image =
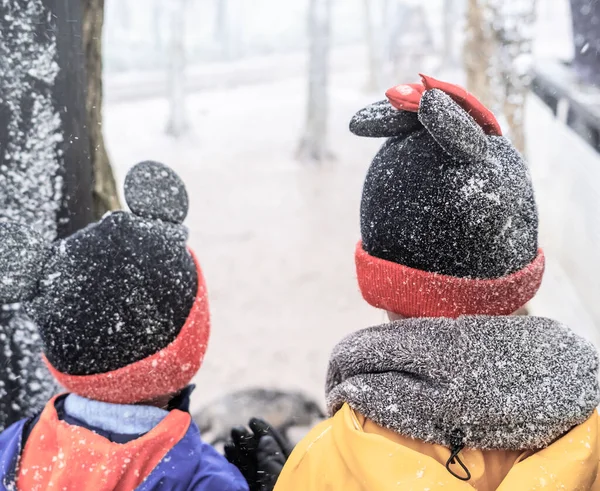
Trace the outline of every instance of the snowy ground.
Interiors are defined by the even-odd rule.
[[[195,407],[233,389],[249,386],[265,386],[302,389],[322,401],[325,370],[331,348],[345,333],[384,321],[384,314],[368,306],[360,296],[354,276],[353,250],[359,235],[358,208],[364,174],[380,142],[354,137],[346,129],[353,112],[377,97],[361,92],[366,74],[346,71],[332,79],[331,149],[338,159],[321,167],[301,165],[292,159],[302,127],[305,83],[300,77],[264,84],[203,92],[188,96],[191,133],[178,142],[163,134],[167,113],[166,100],[156,99],[115,104],[108,103],[105,110],[105,137],[120,181],[130,166],[143,159],[161,160],[173,167],[185,180],[192,200],[188,222],[191,244],[200,257],[208,283],[213,321],[212,338],[205,363],[198,376]],[[567,259],[571,250],[595,260],[591,250],[583,251],[576,238],[582,221],[565,219],[554,223],[554,214],[569,201],[574,215],[583,197],[555,193],[563,187],[571,165],[600,169],[600,159],[549,115],[538,100],[532,100],[529,108],[532,167],[542,211],[542,235],[549,257],[548,275],[538,298],[532,305],[535,313],[557,317],[597,342],[598,332],[585,306],[591,304],[568,279],[573,270]],[[586,204],[589,213],[599,208],[597,196]]]

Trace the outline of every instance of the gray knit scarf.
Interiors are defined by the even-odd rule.
[[[361,330],[348,336],[334,348],[329,367],[326,388],[328,410],[332,415],[345,403],[379,425],[416,439],[448,446],[464,445],[471,448],[519,450],[543,448],[591,415],[600,401],[597,373],[598,357],[594,347],[560,323],[545,318],[473,316],[456,319],[410,319]]]

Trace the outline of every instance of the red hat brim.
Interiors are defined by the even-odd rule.
[[[509,275],[495,279],[480,279],[460,278],[419,270],[372,256],[367,253],[359,242],[356,248],[355,257],[358,282],[363,297],[370,305],[407,317],[443,317],[456,318],[462,315],[507,315],[512,314],[528,302],[536,293],[540,287],[545,267],[545,258],[541,248],[534,260],[522,269]]]

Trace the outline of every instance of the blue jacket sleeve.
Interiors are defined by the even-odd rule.
[[[248,484],[240,472],[235,466],[231,464],[210,445],[203,443],[203,447],[201,463],[197,469],[189,489],[192,491],[249,491]]]
[[[195,474],[190,487],[190,491],[249,491],[248,484],[237,467],[231,464],[209,444],[202,442],[202,456],[201,463],[198,467]]]
[[[24,428],[29,420],[21,420],[4,430],[0,435],[0,491],[4,491],[9,489],[13,489],[16,481],[16,473],[17,463],[20,455]]]

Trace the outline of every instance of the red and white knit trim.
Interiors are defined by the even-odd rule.
[[[477,279],[461,278],[423,271],[371,256],[362,248],[362,242],[358,242],[355,257],[358,282],[364,299],[373,306],[407,317],[446,317],[455,318],[461,315],[510,315],[528,302],[535,294],[541,285],[545,264],[544,252],[540,249],[536,258],[531,263],[515,273],[496,279]]]
[[[91,399],[118,404],[130,404],[150,400],[179,391],[189,383],[201,366],[207,347],[210,330],[209,312],[206,286],[199,263],[194,253],[190,250],[197,270],[198,286],[196,297],[185,323],[177,337],[167,346],[153,355],[110,372],[88,375],[71,375],[60,372],[53,367],[44,356],[44,360],[53,376],[69,391]]]

